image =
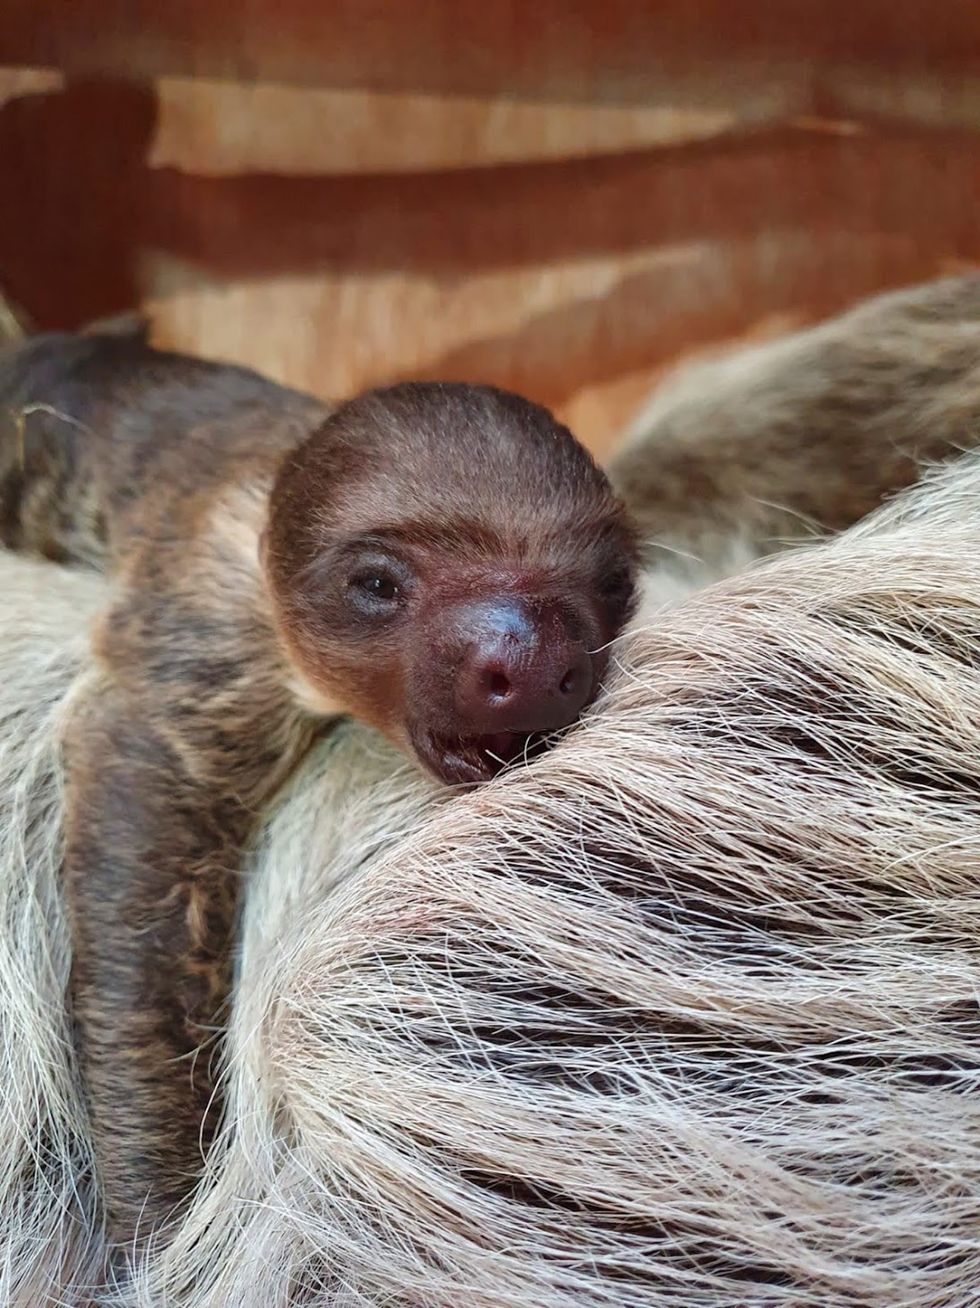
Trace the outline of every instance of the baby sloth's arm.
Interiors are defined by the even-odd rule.
[[[157,353],[134,339],[43,338],[0,360],[0,394],[8,421],[0,431],[0,527],[6,545],[106,567],[113,598],[95,633],[98,671],[76,701],[66,737],[66,882],[73,934],[73,1008],[110,1231],[119,1241],[152,1231],[186,1197],[217,1119],[211,1034],[221,1023],[238,871],[259,811],[307,748],[319,720],[346,711],[377,727],[444,783],[480,783],[526,753],[530,738],[568,726],[599,692],[611,642],[631,610],[635,550],[619,504],[587,453],[545,411],[517,397],[482,387],[418,385],[367,394],[327,416],[320,405],[240,371]]]
[[[109,1231],[122,1241],[147,1233],[187,1194],[219,1115],[215,1090],[216,1032],[224,1020],[232,927],[243,851],[258,811],[307,744],[311,726],[290,695],[262,584],[258,545],[275,464],[325,413],[318,405],[232,369],[210,369],[149,351],[136,339],[40,337],[0,357],[0,515],[6,544],[107,570],[112,599],[95,632],[96,670],[76,696],[65,734],[65,885],[73,936],[72,1008]]]
[[[67,784],[65,875],[74,933],[73,1003],[96,1152],[110,1229],[120,1240],[146,1233],[173,1210],[188,1192],[220,1116],[214,1080],[229,983],[230,937],[245,846],[259,811],[308,744],[311,729],[274,677],[275,651],[254,623],[239,622],[227,605],[190,604],[172,591],[143,588],[138,574],[117,598],[100,631],[100,671],[73,714],[65,743]],[[224,573],[214,550],[212,580],[234,593],[235,574]]]
[[[121,1241],[148,1234],[155,1222],[165,1219],[189,1191],[221,1112],[215,1092],[216,1035],[226,1021],[230,933],[234,917],[243,848],[254,821],[254,809],[224,783],[212,787],[205,774],[218,739],[187,741],[207,729],[201,721],[190,734],[154,714],[149,689],[117,687],[110,678],[80,707],[67,738],[68,785],[65,872],[74,936],[73,1005],[81,1067],[87,1086],[91,1126],[110,1232]],[[231,745],[246,750],[269,725],[258,722],[254,734]],[[229,748],[229,736],[222,731],[221,747]]]

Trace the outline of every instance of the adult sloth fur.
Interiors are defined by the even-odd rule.
[[[604,703],[546,757],[476,793],[447,801],[368,733],[344,728],[323,744],[270,817],[252,861],[227,1069],[231,1128],[214,1153],[197,1202],[166,1247],[107,1292],[86,1135],[64,1007],[69,954],[58,895],[60,783],[56,743],[66,703],[88,675],[83,626],[101,595],[96,579],[0,555],[6,621],[0,661],[0,1020],[4,1125],[0,1138],[0,1302],[25,1307],[58,1302],[220,1308],[378,1308],[777,1308],[968,1308],[980,1289],[980,898],[980,460],[970,456],[844,536],[756,566],[637,623]],[[713,558],[722,572],[763,551],[773,524],[737,521]],[[687,565],[650,575],[651,609],[705,580]],[[770,383],[751,368],[718,373],[750,397]]]
[[[208,1185],[172,1244],[117,1301],[266,1307],[274,1304],[577,1305],[965,1305],[980,1286],[979,905],[980,813],[980,464],[970,457],[873,523],[703,592],[633,635],[607,704],[544,760],[448,807],[370,737],[351,729],[323,747],[270,821],[253,869],[229,1072],[235,1131],[214,1159]],[[2,1137],[3,1303],[73,1302],[98,1262],[98,1236],[83,1184],[85,1139],[60,1016],[67,955],[55,888],[58,811],[52,737],[80,655],[75,634],[97,586],[19,559],[0,563],[9,616],[2,677],[3,911],[0,963],[6,1128]]]

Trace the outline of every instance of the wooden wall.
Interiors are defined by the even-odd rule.
[[[666,362],[732,338],[780,331],[884,286],[930,276],[980,260],[980,9],[961,0],[785,0],[533,0],[117,0],[7,0],[0,30],[0,285],[41,327],[69,326],[140,303],[150,310],[158,342],[246,362],[295,385],[338,396],[378,381],[410,376],[484,379],[519,388],[556,407],[600,452]]]

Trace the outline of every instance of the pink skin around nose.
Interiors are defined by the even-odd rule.
[[[593,663],[583,641],[574,638],[557,607],[538,607],[527,601],[508,597],[461,606],[451,617],[466,652],[456,678],[455,703],[462,734],[504,731],[528,733],[558,729],[574,721],[593,693]]]
[[[488,780],[507,762],[526,752],[533,738],[571,724],[595,695],[597,675],[596,664],[572,619],[556,605],[522,597],[504,596],[464,602],[442,616],[448,648],[457,651],[451,691],[451,731],[437,732],[420,727],[413,735],[415,747],[425,765],[447,783],[470,784]]]

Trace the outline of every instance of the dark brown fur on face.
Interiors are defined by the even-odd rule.
[[[565,726],[593,696],[606,665],[608,642],[624,622],[633,589],[633,546],[617,505],[584,449],[543,410],[517,397],[487,388],[406,385],[367,395],[345,406],[285,460],[273,491],[264,555],[278,627],[296,670],[314,700],[338,705],[378,727],[446,781],[484,781],[506,759],[523,750],[529,733]]]
[[[114,598],[95,632],[99,677],[80,695],[66,733],[66,882],[74,935],[73,1007],[110,1230],[119,1241],[148,1232],[185,1198],[217,1119],[210,1046],[227,990],[228,947],[241,855],[262,806],[292,770],[324,718],[349,711],[376,725],[445,782],[485,781],[534,736],[569,724],[599,690],[608,644],[626,620],[632,597],[635,546],[618,501],[587,454],[546,412],[517,397],[484,387],[408,385],[359,397],[331,415],[321,404],[248,372],[154,351],[135,330],[36,338],[0,356],[0,539],[9,547],[105,568],[114,580]]]

